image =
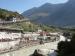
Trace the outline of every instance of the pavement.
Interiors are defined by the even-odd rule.
[[[57,41],[53,42],[47,43],[40,45],[29,47],[24,47],[18,50],[11,52],[6,53],[4,54],[0,54],[0,56],[28,56],[32,54],[33,54],[34,50],[37,49],[44,49],[53,50],[51,49],[56,50],[57,49],[57,45],[59,41]]]

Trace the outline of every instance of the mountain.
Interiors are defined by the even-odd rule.
[[[58,5],[58,4],[55,5],[48,3],[45,4],[39,7],[35,7],[28,10],[22,13],[22,15],[30,18],[31,19],[35,19],[38,17],[42,16],[43,17],[49,16],[49,15],[53,13],[59,9],[63,6],[62,4]],[[36,17],[36,18],[35,18],[35,17]]]
[[[50,25],[61,26],[75,26],[75,0],[70,0],[66,3],[60,4],[53,4],[47,3],[39,7],[36,7],[22,13],[22,15],[30,18],[30,20],[34,20],[32,21],[37,23]]]

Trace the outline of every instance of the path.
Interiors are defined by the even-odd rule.
[[[1,56],[28,56],[33,53],[35,49],[39,48],[39,49],[43,48],[41,49],[49,49],[49,50],[53,49],[57,49],[57,45],[58,41],[55,42],[47,43],[46,43],[43,45],[39,45],[31,47],[25,48],[23,47],[22,49],[15,51],[3,54],[0,55]]]

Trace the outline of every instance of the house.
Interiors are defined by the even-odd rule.
[[[12,20],[14,22],[16,22],[16,18],[14,16]]]

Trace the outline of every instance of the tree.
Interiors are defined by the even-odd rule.
[[[9,10],[3,9],[0,8],[0,19],[5,20],[9,20],[14,17],[23,18],[25,18],[17,12],[7,11]]]
[[[75,56],[75,33],[74,35],[73,33],[72,38],[70,42],[66,41],[62,42],[64,41],[58,43],[58,56]]]

